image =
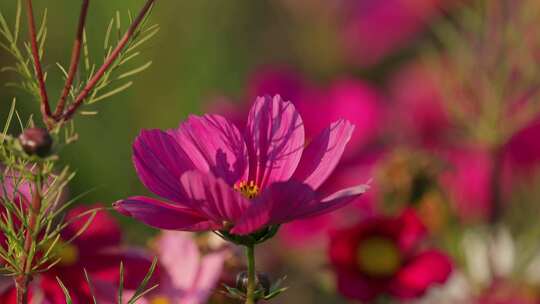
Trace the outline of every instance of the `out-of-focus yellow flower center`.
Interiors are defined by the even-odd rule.
[[[79,250],[75,245],[67,243],[59,239],[56,243],[50,242],[44,246],[44,250],[46,251],[50,250],[50,254],[56,259],[60,259],[57,265],[66,266],[70,266],[74,264],[78,261],[79,255]]]
[[[150,301],[150,304],[170,304],[170,303],[169,299],[163,296],[159,296],[154,298]]]
[[[357,263],[361,270],[368,275],[376,277],[384,277],[393,275],[399,268],[401,263],[401,257],[400,252],[395,243],[395,242],[388,238],[382,237],[371,237],[363,240],[360,243],[357,250]]]
[[[259,194],[260,190],[260,188],[256,185],[254,181],[250,181],[249,183],[245,181],[237,182],[234,186],[234,190],[239,192],[245,197],[249,199],[253,199],[254,198]]]

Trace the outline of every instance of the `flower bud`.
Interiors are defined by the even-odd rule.
[[[260,289],[264,290],[263,294],[268,295],[270,291],[271,283],[269,276],[265,273],[257,272],[256,277],[256,290]],[[236,279],[236,288],[242,292],[246,292],[247,291],[248,281],[248,273],[245,271],[241,271],[243,272],[238,273]]]
[[[26,129],[21,133],[19,137],[19,141],[24,151],[29,155],[37,155],[41,157],[47,156],[51,150],[52,144],[52,139],[47,130],[40,128],[35,127]]]

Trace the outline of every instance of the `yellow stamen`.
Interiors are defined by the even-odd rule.
[[[260,190],[258,186],[256,185],[254,181],[250,181],[249,183],[245,181],[237,182],[234,186],[234,190],[239,192],[245,197],[249,199],[253,199],[254,198],[259,194]]]
[[[388,238],[382,237],[371,237],[366,239],[362,240],[357,250],[357,262],[360,269],[368,275],[376,277],[385,277],[393,275],[399,268],[401,264],[401,254],[394,241]]]
[[[150,304],[168,304],[170,303],[169,299],[163,296],[159,296],[154,298],[150,301]]]

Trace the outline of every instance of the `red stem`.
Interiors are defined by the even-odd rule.
[[[29,35],[34,65],[34,67],[39,85],[39,88],[41,100],[41,111],[43,118],[44,123],[49,127],[51,127],[51,123],[49,119],[51,116],[51,112],[46,89],[43,72],[41,65],[38,47],[37,42],[37,38],[36,34],[34,14],[33,13],[32,0],[27,0],[27,15],[29,30]]]
[[[31,281],[30,272],[32,265],[32,261],[28,261],[28,256],[34,241],[35,231],[35,227],[37,223],[37,218],[40,212],[42,202],[40,181],[35,181],[35,191],[32,197],[32,201],[29,212],[29,223],[25,235],[24,250],[20,260],[20,265],[23,272],[15,278],[15,282],[17,293],[17,304],[28,304],[28,286]]]
[[[60,118],[65,106],[66,100],[71,90],[74,78],[77,71],[80,59],[81,49],[83,40],[83,36],[85,25],[89,4],[89,0],[83,0],[78,25],[76,36],[73,47],[70,65],[68,73],[65,84],[63,89],[62,94],[57,104],[55,112],[53,116],[56,119]]]
[[[137,17],[130,26],[116,47],[96,73],[88,82],[72,104],[71,104],[62,117],[65,121],[69,120],[75,113],[82,104],[88,95],[109,68],[114,62],[131,38],[151,7],[155,0],[147,0],[146,5],[142,8]]]

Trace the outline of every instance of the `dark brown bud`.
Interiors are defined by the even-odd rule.
[[[53,143],[52,139],[50,135],[46,129],[36,127],[32,128],[25,129],[23,133],[21,133],[19,137],[19,141],[23,149],[27,154],[32,155],[37,155],[41,157],[47,156],[50,152]]]
[[[269,276],[265,273],[257,272],[256,277],[256,290],[260,290],[260,289],[264,290],[264,295],[268,295],[270,291],[271,283]],[[236,279],[236,288],[241,291],[244,292],[248,291],[247,290],[248,280],[248,273],[245,271],[241,271],[243,272],[238,273]]]

